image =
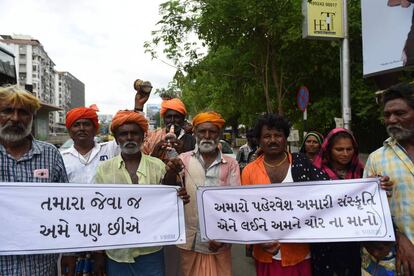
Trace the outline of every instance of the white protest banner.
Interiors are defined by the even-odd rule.
[[[10,255],[94,250],[141,247],[185,243],[185,226],[182,200],[177,197],[177,188],[172,186],[156,185],[127,185],[40,183],[0,183],[0,219],[2,227],[0,229],[0,255]]]
[[[223,242],[252,244],[277,240],[284,242],[306,242],[369,241],[391,241],[395,240],[389,208],[385,192],[379,188],[379,179],[364,179],[290,183],[267,185],[259,185],[236,187],[200,187],[197,193],[197,200],[202,241],[215,240]]]

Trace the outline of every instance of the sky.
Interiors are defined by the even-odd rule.
[[[96,0],[0,0],[0,34],[10,35],[15,34],[29,35],[40,41],[49,56],[56,64],[55,69],[69,72],[85,84],[85,97],[86,105],[97,104],[100,110],[100,114],[112,114],[121,109],[133,109],[135,91],[132,86],[135,79],[150,80],[154,89],[166,87],[175,73],[175,69],[160,60],[151,60],[150,54],[144,53],[143,43],[151,39],[151,31],[158,29],[156,23],[160,20],[159,11],[159,5],[165,0],[122,0],[116,1]],[[147,103],[158,103],[162,100],[156,95],[152,95]]]

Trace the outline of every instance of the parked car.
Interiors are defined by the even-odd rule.
[[[220,140],[221,148],[221,150],[223,154],[231,157],[235,159],[236,159],[236,154],[232,148],[229,143],[224,140]]]

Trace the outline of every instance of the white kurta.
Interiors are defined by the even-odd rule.
[[[94,178],[96,173],[96,169],[99,163],[112,158],[120,153],[120,149],[114,140],[112,141],[103,143],[99,143],[95,142],[95,145],[92,150],[88,158],[86,159],[75,149],[73,145],[69,148],[61,152],[69,180],[70,183],[94,183]]]

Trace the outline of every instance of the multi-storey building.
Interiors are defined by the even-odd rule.
[[[160,104],[152,104],[148,103],[147,105],[146,103],[146,116],[149,122],[150,129],[154,129],[160,126],[159,124],[160,118],[159,114],[160,110]]]
[[[64,72],[56,71],[55,76],[55,86],[56,90],[55,95],[55,104],[63,109],[55,113],[53,129],[54,133],[58,133],[65,132],[65,118],[67,111],[73,108],[81,106],[85,106],[85,91],[84,84],[71,74],[68,72]]]
[[[54,92],[55,88],[54,73],[54,68],[55,64],[44,49],[42,45],[39,41],[28,36],[20,35],[0,35],[4,39],[1,41],[13,48],[16,61],[16,69],[18,73],[18,79],[17,81],[19,85],[24,86],[30,90],[43,102],[49,104],[54,104]]]
[[[50,112],[49,117],[49,132],[56,133],[65,132],[64,124],[66,111],[72,108],[85,105],[85,89],[84,84],[68,72],[56,72],[54,68],[55,64],[44,49],[41,43],[37,40],[29,36],[23,35],[0,35],[2,43],[6,44],[12,49],[15,57],[17,75],[17,83],[33,93],[45,104],[60,107],[62,111]]]

